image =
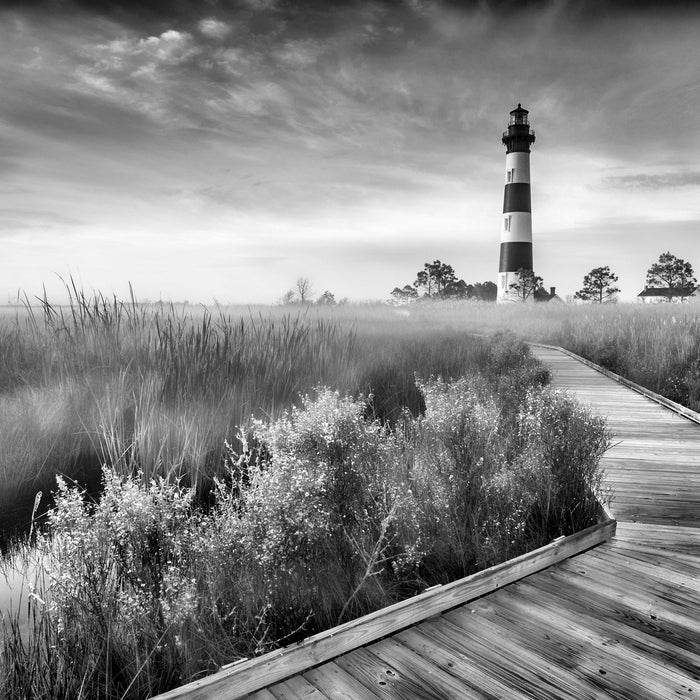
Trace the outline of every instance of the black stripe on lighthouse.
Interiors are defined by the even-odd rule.
[[[532,242],[506,242],[500,244],[499,272],[515,272],[520,269],[532,270]]]
[[[505,185],[503,209],[503,213],[520,212],[531,212],[531,192],[529,183],[524,182],[522,183],[510,183]]]

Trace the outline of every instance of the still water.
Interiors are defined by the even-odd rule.
[[[18,557],[14,557],[0,561],[0,623],[9,626],[9,620],[19,614],[20,629],[24,633],[28,632],[27,605],[30,592],[28,582],[35,579],[35,565],[25,563]]]

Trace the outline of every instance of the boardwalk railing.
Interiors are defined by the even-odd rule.
[[[157,696],[158,700],[175,698],[193,700],[215,697],[222,700],[234,700],[317,665],[487,594],[587,550],[612,538],[616,530],[616,521],[604,505],[599,503],[598,523],[572,535],[560,538],[538,549],[449,584],[436,586],[418,595],[310,637],[299,643],[282,648],[252,659],[246,659],[230,665],[211,675]]]

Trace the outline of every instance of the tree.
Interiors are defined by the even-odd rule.
[[[647,272],[646,282],[649,287],[665,287],[679,289],[685,289],[697,286],[697,281],[694,276],[694,272],[691,264],[679,258],[667,251],[659,256],[658,262],[654,263]]]
[[[574,298],[601,304],[615,301],[615,296],[620,290],[615,284],[618,280],[618,276],[611,272],[609,266],[593,268],[583,279],[583,287],[575,293]]]
[[[413,301],[419,297],[421,291],[420,299],[470,299],[474,294],[474,287],[463,280],[458,279],[452,266],[436,260],[432,262],[423,264],[423,269],[416,274],[416,279],[413,285],[408,284],[403,287],[396,287],[390,292],[396,303],[404,304]]]
[[[425,298],[443,298],[445,295],[445,290],[458,281],[453,269],[451,266],[440,262],[438,259],[431,263],[424,263],[424,269],[417,273],[417,277],[413,284],[416,290],[423,289]]]
[[[497,297],[498,288],[496,284],[490,281],[486,281],[482,283],[476,283],[473,287],[473,297],[483,301],[495,301]]]
[[[295,303],[296,299],[296,292],[292,289],[288,289],[283,295],[280,300],[281,305],[289,305]]]
[[[323,305],[335,305],[336,303],[334,294],[327,290],[319,297],[316,304]]]
[[[516,297],[520,301],[526,301],[531,298],[534,298],[535,293],[542,288],[543,279],[535,274],[534,271],[521,268],[516,273],[516,281],[510,284],[509,288],[511,295]]]
[[[402,288],[396,287],[391,293],[395,303],[400,304],[408,303],[415,300],[418,295],[417,290],[411,285],[407,284]]]
[[[442,293],[442,298],[449,299],[466,299],[473,295],[473,286],[467,284],[461,279],[450,282],[447,284]]]
[[[302,303],[309,303],[313,294],[313,290],[311,282],[308,277],[303,276],[296,279],[294,290],[298,298],[298,301]]]

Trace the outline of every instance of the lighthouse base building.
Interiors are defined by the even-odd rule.
[[[528,113],[519,103],[517,108],[511,111],[508,129],[503,133],[502,140],[507,149],[506,156],[505,183],[502,226],[501,230],[497,300],[501,302],[523,300],[511,286],[519,283],[518,270],[533,271],[531,205],[530,172],[530,146],[535,140],[535,132],[529,127]]]

